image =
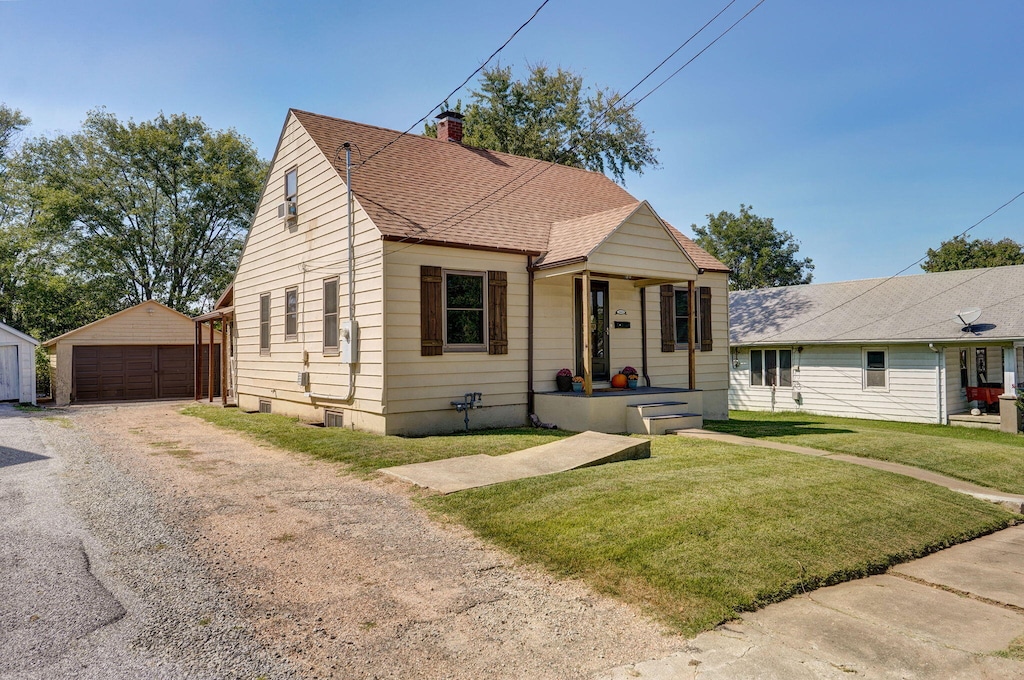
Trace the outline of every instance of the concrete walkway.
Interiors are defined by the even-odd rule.
[[[385,468],[380,471],[402,481],[438,491],[442,494],[509,481],[620,461],[650,457],[650,440],[589,431],[542,445],[498,456],[481,454]]]
[[[715,432],[701,429],[679,430],[678,435],[701,439],[706,439],[744,446],[753,446],[833,459],[907,476],[934,484],[987,501],[1001,504],[1013,511],[1024,514],[1024,496],[1000,491],[911,466],[822,450],[790,444]]]

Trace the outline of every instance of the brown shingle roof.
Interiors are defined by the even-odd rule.
[[[554,222],[551,226],[551,232],[547,251],[539,263],[547,265],[584,258],[605,239],[608,234],[616,228],[634,212],[641,203],[633,202],[621,207],[568,220]]]
[[[385,238],[420,241],[540,254],[565,240],[555,223],[571,224],[581,218],[618,209],[635,208],[638,200],[603,174],[410,134],[401,136],[395,131],[293,109],[292,113],[344,178],[344,157],[338,152],[346,141],[355,144],[352,192]],[[679,233],[684,249],[699,263],[698,258],[715,260]],[[360,166],[360,155],[365,159],[390,143],[388,147]]]

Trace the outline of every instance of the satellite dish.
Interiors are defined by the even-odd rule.
[[[964,324],[963,332],[973,332],[972,326],[980,317],[982,312],[981,308],[974,307],[962,310],[955,313],[954,318]]]

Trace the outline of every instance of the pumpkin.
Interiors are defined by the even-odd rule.
[[[627,378],[623,373],[618,373],[612,377],[611,382],[612,387],[617,388],[625,388],[627,385]]]

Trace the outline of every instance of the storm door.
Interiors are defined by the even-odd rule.
[[[609,283],[605,281],[592,281],[590,283],[590,312],[589,327],[592,358],[592,380],[598,382],[611,380],[610,368],[609,325]],[[575,279],[575,316],[576,374],[583,375],[583,364],[582,281]]]

